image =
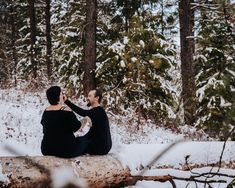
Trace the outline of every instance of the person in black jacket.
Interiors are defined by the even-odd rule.
[[[83,117],[87,116],[91,119],[92,125],[90,129],[86,135],[82,138],[79,138],[88,144],[87,145],[85,152],[86,153],[94,155],[103,155],[107,154],[110,150],[112,146],[111,134],[110,132],[109,121],[106,113],[104,109],[100,105],[101,100],[102,98],[102,94],[101,90],[97,89],[90,91],[87,98],[88,104],[88,106],[90,106],[93,108],[86,110],[81,108],[75,105],[67,99],[67,98],[64,94],[64,102],[76,113]]]
[[[84,154],[84,146],[80,143],[78,138],[75,138],[74,133],[81,127],[81,123],[76,117],[72,110],[67,107],[61,105],[63,102],[63,95],[60,87],[56,86],[51,86],[46,92],[47,98],[50,104],[44,111],[42,116],[41,123],[43,127],[43,138],[41,144],[41,151],[43,155],[49,155],[68,158],[69,157],[75,157]]]

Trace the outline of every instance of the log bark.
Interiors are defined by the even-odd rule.
[[[6,187],[20,188],[27,187],[41,188],[52,187],[51,172],[56,169],[67,168],[72,168],[75,176],[81,178],[83,178],[87,181],[88,187],[94,188],[103,187],[120,187],[124,185],[129,179],[131,177],[129,169],[123,167],[119,161],[113,157],[109,155],[105,156],[85,156],[68,159],[59,158],[51,156],[20,157],[0,157],[0,163],[2,167],[2,173],[9,176],[10,182]]]
[[[49,156],[23,157],[0,157],[0,163],[2,167],[2,173],[8,176],[10,180],[10,184],[5,184],[0,181],[0,187],[13,188],[49,188],[53,187],[51,175],[53,171],[57,169],[72,168],[75,178],[84,178],[87,182],[87,187],[91,188],[114,187],[121,187],[135,185],[137,181],[147,180],[163,182],[169,181],[172,185],[172,187],[176,187],[174,181],[176,180],[187,181],[193,181],[199,183],[227,183],[223,178],[219,179],[207,179],[208,175],[213,176],[235,178],[235,175],[231,175],[225,174],[218,172],[207,172],[198,174],[196,173],[191,174],[189,177],[179,177],[170,175],[150,176],[141,175],[133,176],[130,174],[130,170],[128,168],[124,168],[119,161],[110,155],[104,156],[84,156],[70,159],[66,159]],[[77,187],[71,184],[66,186],[70,188]]]

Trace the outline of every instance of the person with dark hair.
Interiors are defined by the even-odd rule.
[[[86,153],[94,155],[103,155],[107,154],[110,150],[112,146],[112,142],[109,124],[109,121],[106,113],[104,109],[100,104],[102,99],[102,91],[98,89],[94,89],[96,90],[92,90],[88,93],[87,100],[88,101],[87,106],[91,107],[91,109],[86,110],[79,107],[74,104],[68,100],[66,96],[64,96],[64,102],[76,113],[83,117],[87,116],[91,119],[92,125],[90,129],[86,135],[82,138],[87,145],[85,150],[85,154]]]
[[[43,127],[43,138],[41,144],[41,151],[43,155],[49,155],[68,158],[71,157],[75,157],[84,154],[84,146],[80,143],[79,138],[74,137],[74,133],[81,127],[81,123],[76,117],[72,110],[67,107],[61,105],[63,102],[63,95],[60,86],[52,86],[46,91],[46,95],[48,100],[50,104],[44,111],[42,116],[41,123]]]

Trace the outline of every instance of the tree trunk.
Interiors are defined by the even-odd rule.
[[[51,17],[50,10],[50,6],[51,0],[46,0],[46,47],[47,45],[46,52],[46,57],[47,73],[48,78],[50,81],[52,73],[51,58],[52,45],[51,42],[51,25],[50,21]]]
[[[161,34],[164,35],[164,0],[161,0],[160,4],[161,6]]]
[[[11,44],[12,52],[13,68],[13,73],[14,81],[14,85],[17,86],[17,59],[16,46],[15,48],[16,44],[15,45],[16,41],[16,37],[15,18],[17,14],[16,14],[13,3],[10,7],[10,16],[11,32]]]
[[[29,187],[35,188],[35,187],[39,188],[52,187],[53,182],[51,178],[51,172],[58,170],[62,170],[67,168],[71,168],[72,175],[75,179],[82,178],[86,181],[89,188],[112,187],[120,187],[125,183],[123,182],[129,181],[130,176],[130,171],[126,168],[124,168],[118,160],[108,155],[104,156],[84,156],[70,159],[66,159],[49,156],[25,157],[0,157],[3,174],[10,174],[10,184],[8,187],[20,188],[24,187],[31,188]]]
[[[2,0],[0,4],[0,79],[1,87],[6,87],[11,77],[11,61],[9,60],[8,53],[9,53],[8,50],[10,39],[8,33],[10,25],[9,20],[9,11],[7,7],[8,7],[9,3],[8,1]]]
[[[97,11],[96,13],[97,5],[97,0],[87,0],[86,3],[86,18],[85,35],[84,56],[84,75],[83,80],[84,94],[87,95],[90,90],[95,89],[96,85],[95,80],[96,58],[96,27]]]
[[[123,6],[124,11],[125,23],[125,30],[128,34],[129,28],[130,16],[131,18],[130,14],[129,9],[130,11],[130,6],[129,1],[126,1],[124,0],[124,8]]]
[[[30,25],[30,36],[31,40],[30,43],[31,41],[30,52],[30,59],[32,66],[33,76],[34,80],[37,76],[37,64],[35,58],[36,52],[35,48],[36,38],[36,23],[35,12],[35,8],[34,4],[35,4],[34,0],[28,0],[29,5],[29,9]]]
[[[195,82],[194,68],[193,63],[193,53],[194,49],[193,28],[192,17],[191,2],[190,0],[184,1],[186,0],[180,0],[179,5],[179,14],[180,26],[180,30],[181,60],[181,64],[182,86],[182,95],[184,111],[184,115],[185,123],[191,125],[194,123],[195,119],[195,113],[196,109],[195,100],[196,95]]]

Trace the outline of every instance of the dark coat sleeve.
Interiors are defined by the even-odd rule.
[[[72,112],[71,113],[70,124],[73,132],[76,132],[81,126],[81,122],[77,119],[76,115]]]
[[[90,110],[85,110],[72,103],[71,101],[67,100],[65,102],[66,106],[67,105],[76,113],[81,116],[85,117],[86,116],[90,116]]]

